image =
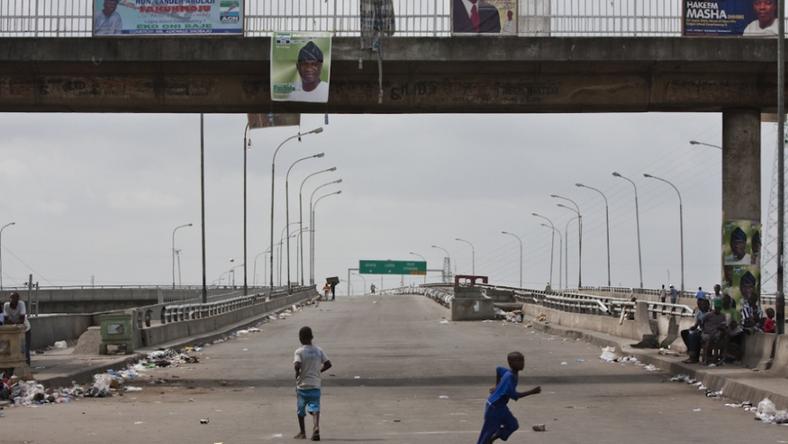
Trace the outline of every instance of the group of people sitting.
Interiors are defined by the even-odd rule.
[[[725,362],[733,362],[741,360],[744,352],[744,335],[759,333],[774,333],[776,328],[775,319],[775,312],[773,308],[767,308],[764,312],[758,304],[757,295],[751,295],[750,299],[744,300],[741,307],[737,307],[736,301],[728,294],[721,295],[718,284],[711,299],[704,297],[696,297],[697,307],[695,314],[695,322],[690,328],[681,331],[681,336],[686,346],[689,356],[684,363],[698,363],[719,365]]]

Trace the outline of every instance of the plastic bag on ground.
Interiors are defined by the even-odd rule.
[[[612,362],[616,361],[619,357],[618,356],[615,352],[615,348],[613,347],[604,347],[602,350],[602,354],[600,355],[600,359],[606,362]]]

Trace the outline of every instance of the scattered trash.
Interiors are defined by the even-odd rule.
[[[248,329],[249,334],[250,333],[256,333],[261,332],[261,329],[260,329],[256,327],[252,327]]]
[[[606,362],[613,362],[618,361],[619,357],[615,352],[615,348],[613,347],[604,347],[602,350],[602,354],[600,355],[600,359]]]
[[[445,395],[439,395],[439,399],[449,399],[449,396]]]
[[[450,322],[446,319],[442,319],[440,322],[440,324],[447,324]]]
[[[724,395],[722,390],[716,391],[708,390],[706,393],[706,397],[713,398],[718,398]]]
[[[125,389],[126,392],[141,392],[143,389],[141,387],[131,386],[126,386]]]
[[[142,421],[136,421],[135,420],[134,425],[140,425],[145,423]]]
[[[68,347],[67,343],[64,339],[63,341],[56,341],[54,344],[54,348],[57,349],[61,349],[59,350],[65,349]]]
[[[565,366],[569,364],[565,361],[563,361],[559,364],[562,366]]]
[[[646,371],[653,372],[661,370],[652,364],[648,364],[644,368]]]
[[[247,352],[248,350],[248,348],[243,348],[242,351]]]
[[[700,408],[697,408],[693,409],[693,412],[700,412],[703,410]]]
[[[674,356],[676,357],[681,355],[679,353],[674,351],[667,348],[660,348],[658,353],[661,355],[666,356]]]
[[[361,377],[359,376],[354,376],[354,379],[361,379]]]
[[[581,363],[585,362],[585,360],[581,358],[577,358],[576,361],[577,363]]]
[[[545,314],[538,314],[536,318],[537,321],[542,322],[546,321],[547,317],[547,315]]]
[[[209,422],[209,418],[201,418],[199,422],[204,425],[204,424],[208,424]]]
[[[245,329],[241,329],[236,332],[237,335],[245,335],[249,333],[249,331]]]
[[[538,432],[545,432],[546,430],[546,425],[544,424],[537,424],[532,427],[533,431]]]

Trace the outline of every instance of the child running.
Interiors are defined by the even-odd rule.
[[[512,433],[519,428],[518,421],[512,414],[507,405],[510,398],[514,400],[542,392],[539,386],[525,392],[517,392],[518,374],[524,367],[524,356],[519,352],[510,352],[507,357],[509,368],[496,367],[496,386],[490,389],[491,394],[486,402],[483,426],[477,444],[490,444],[499,439],[506,441]]]
[[[313,335],[311,327],[305,326],[299,330],[299,339],[302,346],[295,351],[294,358],[294,366],[297,385],[297,413],[300,432],[293,437],[297,439],[306,439],[305,426],[305,417],[307,412],[313,416],[313,431],[311,440],[320,441],[319,425],[321,386],[321,373],[329,369],[332,365],[321,348],[316,346],[312,345]]]

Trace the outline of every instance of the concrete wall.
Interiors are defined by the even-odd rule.
[[[182,338],[206,334],[228,326],[263,314],[281,309],[317,296],[317,292],[312,289],[281,298],[276,299],[250,307],[216,316],[200,319],[170,323],[146,328],[141,331],[141,347],[148,347],[166,343]]]
[[[624,338],[628,338],[634,341],[641,341],[643,332],[643,325],[639,325],[636,320],[625,319],[620,324],[620,318],[613,316],[576,313],[566,312],[549,308],[535,304],[523,304],[523,311],[527,316],[536,317],[542,314],[546,315],[546,320],[553,324],[566,327],[589,330]],[[667,337],[669,320],[667,316],[660,316],[656,323],[658,340],[662,341]],[[679,331],[688,328],[695,322],[689,318],[680,318],[679,323]],[[680,337],[670,345],[673,350],[682,351],[686,350]],[[645,320],[647,326],[650,320]]]
[[[93,313],[123,309],[155,304],[160,302],[171,303],[190,300],[201,296],[201,289],[183,289],[157,288],[80,288],[58,289],[39,289],[37,296],[39,307],[39,313]],[[218,297],[229,294],[235,296],[242,296],[242,289],[234,288],[219,288],[208,290],[209,297]],[[27,292],[20,292],[22,300],[28,301]],[[256,289],[250,289],[251,293]],[[30,296],[35,300],[35,296]]]
[[[33,350],[42,349],[53,344],[57,341],[66,340],[74,340],[78,339],[80,335],[86,331],[89,326],[94,325],[95,320],[93,314],[65,314],[61,315],[50,315],[30,318],[31,327],[32,347]]]
[[[771,371],[784,377],[788,378],[788,336],[782,335],[776,339],[775,348],[775,357],[772,363]]]

